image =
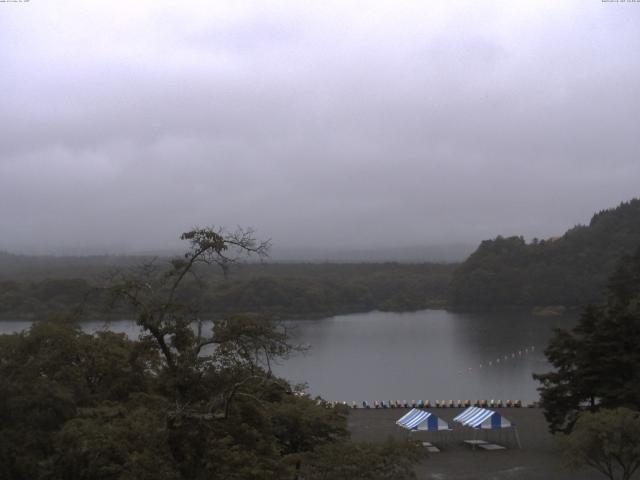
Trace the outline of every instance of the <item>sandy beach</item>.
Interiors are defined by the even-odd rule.
[[[477,432],[465,427],[457,427],[451,420],[463,410],[456,408],[434,408],[428,410],[449,422],[454,427],[454,431],[441,433],[421,432],[411,433],[396,426],[395,421],[407,412],[407,409],[357,409],[350,411],[349,426],[353,439],[359,441],[383,441],[390,436],[400,439],[413,439],[431,442],[439,448],[441,452],[431,454],[417,468],[418,479],[447,480],[493,480],[514,479],[557,480],[574,479],[595,480],[604,478],[593,469],[585,469],[577,472],[568,470],[562,466],[561,457],[548,430],[542,411],[536,408],[511,408],[497,409],[503,416],[516,423],[522,448],[518,448],[515,437],[511,431],[503,431]],[[463,442],[474,438],[487,440],[508,448],[495,451],[474,450]]]

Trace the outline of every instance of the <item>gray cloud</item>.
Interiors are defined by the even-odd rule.
[[[0,121],[0,248],[44,251],[59,248],[130,250],[174,246],[178,233],[194,224],[252,225],[278,245],[363,248],[477,241],[500,234],[553,235],[589,218],[592,212],[638,195],[640,139],[637,116],[640,106],[640,4],[615,4],[592,1],[553,2],[381,2],[275,2],[269,5],[247,2],[136,2],[125,6],[111,2],[35,2],[0,5],[0,58],[3,74]]]

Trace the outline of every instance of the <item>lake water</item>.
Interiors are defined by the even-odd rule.
[[[307,382],[311,394],[338,401],[409,400],[519,399],[526,402],[537,400],[537,384],[531,377],[532,372],[544,372],[549,369],[543,351],[554,327],[569,328],[576,322],[575,317],[536,317],[523,313],[455,313],[439,310],[426,310],[408,313],[373,312],[337,316],[325,319],[285,322],[293,329],[294,342],[310,346],[306,354],[299,354],[275,367],[276,373],[296,383]],[[0,321],[0,334],[28,329],[29,321]],[[129,321],[110,322],[108,328],[135,336],[139,333],[136,325]],[[106,328],[105,322],[87,322],[82,325],[87,332]]]

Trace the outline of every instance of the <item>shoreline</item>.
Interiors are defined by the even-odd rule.
[[[461,314],[500,314],[517,313],[530,315],[536,317],[562,317],[571,316],[580,312],[580,307],[572,306],[562,306],[562,313],[551,309],[561,306],[536,306],[532,307],[506,306],[487,308],[481,308],[455,307],[450,305],[434,304],[422,308],[398,310],[374,309],[363,310],[357,309],[349,309],[323,312],[303,313],[244,312],[224,312],[202,313],[203,321],[210,321],[216,318],[222,318],[235,314],[263,316],[275,321],[314,321],[332,318],[338,316],[374,313],[378,312],[395,314],[414,313],[424,311],[443,311]],[[129,320],[122,317],[128,314],[123,312],[113,314],[90,310],[81,315],[79,323],[95,321],[112,321]],[[0,313],[0,322],[21,321],[38,321],[44,319],[51,314],[28,312]],[[74,311],[59,311],[59,315],[75,315]]]

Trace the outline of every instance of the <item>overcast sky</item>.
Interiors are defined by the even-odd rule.
[[[612,3],[599,0],[319,2],[95,1],[32,0],[26,3],[0,3],[0,249],[41,252],[68,249],[126,251],[174,247],[179,234],[193,225],[251,226],[280,247],[374,248],[472,242],[502,234],[547,237],[589,220],[593,212],[640,195],[640,2]]]

